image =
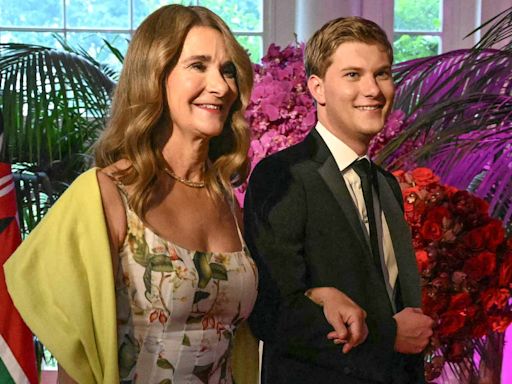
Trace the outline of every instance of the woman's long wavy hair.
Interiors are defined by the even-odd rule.
[[[178,62],[186,36],[193,27],[200,26],[215,28],[223,35],[229,56],[236,67],[238,94],[221,134],[210,140],[209,151],[210,165],[204,178],[209,192],[219,197],[232,188],[244,182],[249,170],[248,150],[250,135],[244,113],[249,102],[253,79],[252,65],[246,51],[242,48],[221,18],[207,8],[196,6],[166,5],[147,17],[136,31],[130,44],[124,63],[119,82],[114,93],[110,121],[95,147],[96,166],[105,167],[125,158],[131,164],[127,169],[119,171],[119,177],[124,184],[131,186],[129,203],[138,215],[143,217],[154,195],[157,179],[166,165],[161,151],[172,126],[165,86],[167,77]]]

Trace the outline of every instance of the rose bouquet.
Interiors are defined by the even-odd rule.
[[[478,352],[484,358],[481,341],[495,333],[503,333],[512,321],[511,299],[512,287],[512,237],[506,237],[502,222],[489,216],[487,202],[465,191],[441,184],[438,177],[428,168],[417,168],[409,172],[399,171],[394,173],[400,183],[404,200],[405,217],[412,230],[413,243],[422,281],[422,301],[424,312],[435,320],[436,324],[429,357],[426,364],[426,378],[432,380],[440,375],[445,361],[450,363],[456,374],[466,375],[479,371],[473,362],[474,351]],[[467,363],[466,372],[460,371],[460,363]]]

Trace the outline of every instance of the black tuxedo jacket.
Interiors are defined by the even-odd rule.
[[[396,326],[393,309],[381,274],[372,259],[371,251],[355,206],[332,154],[318,133],[314,129],[302,143],[266,158],[259,163],[251,176],[244,207],[245,238],[259,269],[260,279],[258,299],[250,321],[253,332],[264,342],[263,384],[307,383],[318,384],[343,383],[423,383],[423,365],[421,355],[405,356],[394,352]],[[409,229],[403,217],[401,192],[397,182],[391,174],[379,168],[377,172],[381,205],[387,220],[398,265],[401,290],[401,300],[404,306],[420,307],[421,299],[418,271],[412,247]],[[322,308],[305,296],[305,292],[312,287],[334,287],[345,293],[367,312],[368,337],[365,342],[346,354],[326,336],[333,328],[325,319]]]

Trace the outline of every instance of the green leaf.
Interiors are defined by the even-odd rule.
[[[210,364],[202,366],[195,366],[193,370],[193,374],[200,379],[202,383],[207,384],[208,382],[209,375],[213,367],[213,363],[210,363]]]
[[[182,342],[182,345],[189,346],[191,346],[191,343],[189,338],[187,334],[184,334]]]
[[[198,287],[201,289],[205,288],[212,277],[212,270],[208,262],[208,258],[206,253],[202,252],[195,252],[193,259],[199,278]]]
[[[157,362],[157,366],[163,369],[170,369],[174,371],[175,369],[173,365],[166,359],[162,358],[158,358]]]
[[[200,301],[209,297],[210,295],[210,293],[209,292],[201,291],[196,291],[194,295],[194,299],[193,303],[195,304]]]
[[[210,263],[210,267],[212,271],[212,276],[214,279],[227,281],[228,280],[227,271],[224,265],[216,263]]]
[[[186,323],[189,324],[193,324],[200,323],[202,321],[203,317],[202,315],[195,316],[191,315],[187,318]]]
[[[145,295],[147,299],[148,297],[148,296],[151,292],[152,280],[151,265],[149,262],[148,265],[147,265],[143,275],[143,280],[145,288]]]
[[[168,255],[162,254],[158,254],[150,256],[150,262],[152,270],[158,272],[170,272],[174,271],[174,268],[171,260]]]
[[[145,267],[147,267],[148,261],[148,257],[149,249],[147,243],[143,240],[145,239],[137,239],[135,236],[131,235],[132,241],[137,242],[137,248],[134,250],[133,255],[135,261],[139,264]]]
[[[121,378],[127,377],[136,363],[140,350],[140,348],[136,340],[131,338],[129,335],[125,335],[122,343],[119,349],[118,357],[119,371]]]

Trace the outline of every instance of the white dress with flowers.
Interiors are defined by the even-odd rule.
[[[234,333],[240,322],[248,317],[255,302],[257,289],[257,269],[238,230],[243,247],[243,251],[219,253],[202,252],[185,249],[160,237],[147,227],[129,206],[121,185],[120,187],[127,215],[127,235],[120,253],[120,265],[116,280],[119,367],[121,383],[179,384],[184,383],[232,383],[230,356]]]

